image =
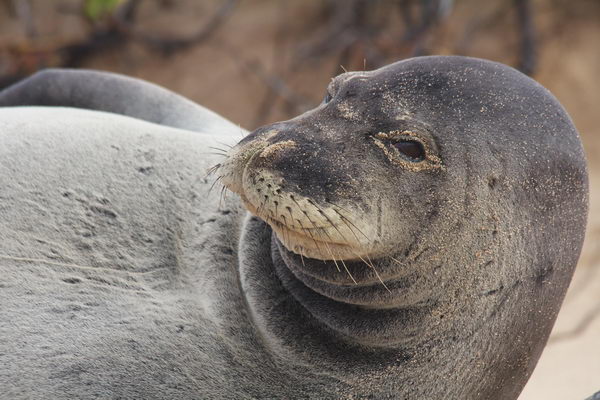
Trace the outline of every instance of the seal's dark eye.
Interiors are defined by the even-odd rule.
[[[414,161],[421,161],[425,159],[425,150],[423,146],[420,142],[409,140],[404,140],[402,141],[394,142],[392,145],[400,152]]]
[[[325,104],[329,103],[332,99],[332,97],[330,93],[328,92],[326,92],[326,94],[323,100],[324,105]]]

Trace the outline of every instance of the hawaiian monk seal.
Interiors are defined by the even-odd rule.
[[[257,129],[228,151],[222,161],[201,153],[217,142],[199,126],[168,128],[155,119],[150,104],[139,120],[99,112],[34,108],[2,110],[2,165],[3,209],[2,272],[9,282],[0,290],[2,342],[0,352],[10,367],[0,374],[1,383],[13,394],[166,398],[297,398],[516,399],[536,363],[553,324],[581,249],[587,212],[587,170],[578,134],[565,111],[549,92],[529,78],[501,64],[463,57],[424,57],[402,61],[374,71],[343,74],[333,80],[322,105],[296,118]],[[214,162],[219,181],[240,197],[227,197],[219,210],[219,194],[198,195],[212,183],[198,179],[199,170]],[[234,144],[233,134],[215,137],[226,145]],[[63,118],[61,123],[45,124],[50,118]]]

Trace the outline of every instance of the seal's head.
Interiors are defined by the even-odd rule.
[[[418,243],[450,243],[463,248],[462,243],[453,243],[458,225],[462,234],[468,229],[468,242],[479,241],[485,232],[497,234],[500,225],[517,213],[521,224],[525,223],[522,215],[536,208],[529,197],[534,196],[545,207],[554,202],[564,203],[568,188],[563,180],[584,190],[586,173],[578,137],[562,109],[543,87],[515,71],[497,64],[459,57],[426,57],[389,65],[376,71],[344,73],[331,81],[324,100],[317,108],[291,120],[259,128],[235,146],[221,169],[222,182],[231,190],[239,194],[247,208],[270,225],[286,252],[311,259],[336,261],[338,266],[345,260],[362,260],[363,267],[370,260],[388,257],[400,261],[416,251]],[[468,219],[476,215],[487,220],[476,226]],[[583,194],[578,199],[582,205],[586,199]],[[433,58],[439,61],[431,68]]]
[[[464,57],[422,57],[399,62],[374,71],[345,73],[332,80],[322,104],[294,119],[259,128],[234,147],[219,170],[224,184],[239,195],[248,209],[274,230],[272,260],[282,282],[306,310],[330,328],[368,345],[436,347],[430,343],[460,337],[481,341],[473,349],[495,350],[498,372],[519,364],[524,376],[531,370],[547,337],[579,255],[587,212],[587,171],[579,137],[567,114],[549,91],[516,70],[500,64]],[[494,340],[487,338],[494,329],[504,330]]]
[[[445,169],[439,153],[438,141],[429,124],[413,118],[402,105],[402,94],[394,85],[393,67],[381,71],[344,74],[333,80],[323,102],[318,108],[290,121],[275,124],[259,129],[240,142],[232,151],[222,170],[223,183],[230,189],[239,194],[248,209],[271,225],[281,243],[290,251],[304,257],[323,260],[356,260],[382,257],[405,250],[426,221],[435,214],[437,191]]]

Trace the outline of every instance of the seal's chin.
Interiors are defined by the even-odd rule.
[[[255,206],[246,196],[240,194],[244,206],[254,215],[265,221],[272,229],[283,246],[289,251],[302,257],[328,261],[357,260],[362,260],[369,257],[369,253],[360,248],[344,243],[335,242],[325,228],[306,228],[299,230],[294,226],[290,226],[284,221],[278,220],[267,214],[265,210]]]

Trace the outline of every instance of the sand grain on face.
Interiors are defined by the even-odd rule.
[[[288,141],[279,142],[266,147],[259,155],[259,157],[264,158],[268,158],[281,151],[286,149],[293,148],[296,146],[296,142],[295,142],[291,140],[286,140]]]
[[[338,103],[337,108],[340,112],[343,118],[350,120],[357,121],[361,118],[359,118],[359,113],[356,112],[348,102],[345,101]]]

